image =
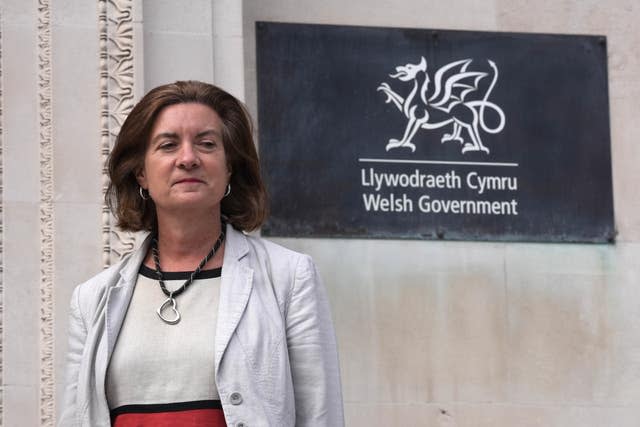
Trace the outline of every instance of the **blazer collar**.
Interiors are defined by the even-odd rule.
[[[236,230],[228,223],[226,231],[225,253],[224,253],[215,344],[216,372],[231,337],[239,322],[246,306],[253,286],[253,270],[248,259],[249,249],[248,237],[242,232]],[[107,301],[106,317],[107,329],[107,353],[105,357],[105,368],[111,356],[132,296],[140,266],[143,262],[150,244],[150,235],[147,235],[139,248],[124,263],[119,272],[120,278],[114,287],[110,289]]]
[[[250,265],[248,254],[249,246],[246,235],[234,229],[231,225],[227,225],[227,239],[223,261],[218,313],[215,341],[215,365],[216,373],[229,342],[245,310],[253,285],[253,270]]]
[[[234,262],[244,257],[249,251],[249,247],[247,242],[247,238],[244,233],[235,229],[229,224],[227,224],[226,233],[226,237],[225,252],[223,262],[223,267],[228,262]]]
[[[124,261],[123,265],[119,272],[120,278],[114,287],[110,290],[107,301],[108,351],[108,356],[110,357],[129,305],[140,268],[144,260],[151,242],[151,234],[147,233],[140,247],[132,253],[128,260]],[[223,267],[228,267],[227,270],[235,268],[234,264],[244,257],[249,251],[246,236],[241,232],[236,230],[229,224],[227,224],[226,233],[226,237],[225,252],[223,260]]]
[[[105,329],[102,333],[106,338],[106,344],[103,340],[100,345],[96,357],[96,384],[100,384],[103,386],[96,388],[96,392],[106,401],[105,388],[104,389],[107,367],[110,359],[119,333],[129,305],[137,278],[138,271],[145,257],[150,241],[149,236],[146,236],[141,246],[125,259],[112,277],[116,280],[115,284],[107,290],[107,297],[105,313]]]
[[[125,263],[120,271],[121,280],[115,286],[132,286],[135,284],[140,267],[144,261],[146,255],[151,242],[151,234],[147,232],[139,248],[132,253],[130,257]]]
[[[107,301],[106,319],[107,327],[107,340],[108,358],[110,358],[132,296],[139,269],[145,258],[150,242],[150,235],[147,235],[138,249],[133,252],[127,260],[123,262],[123,265],[119,272],[120,278],[114,287],[109,290]]]

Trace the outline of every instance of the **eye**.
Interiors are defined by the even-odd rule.
[[[177,147],[177,143],[176,142],[171,140],[161,142],[158,146],[158,149],[165,151],[169,151],[174,149]]]
[[[201,140],[198,144],[202,147],[207,150],[212,150],[218,147],[218,142],[213,140],[207,139],[203,140]]]

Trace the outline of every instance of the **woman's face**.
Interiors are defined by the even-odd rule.
[[[221,201],[230,177],[230,172],[227,167],[224,145],[222,141],[222,123],[217,113],[207,105],[196,103],[182,103],[168,106],[161,110],[153,126],[144,159],[144,167],[137,175],[138,184],[148,191],[156,206],[157,214],[176,213],[198,209],[219,214]]]

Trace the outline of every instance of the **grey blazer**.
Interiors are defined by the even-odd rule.
[[[262,239],[248,236],[228,226],[221,281],[219,309],[215,340],[215,378],[227,424],[231,426],[323,426],[338,427],[344,424],[338,360],[333,326],[327,296],[311,258]],[[59,426],[111,426],[105,388],[105,375],[136,281],[139,268],[144,259],[149,243],[148,237],[139,250],[76,288],[73,293],[70,310],[69,346],[66,364],[65,393]]]

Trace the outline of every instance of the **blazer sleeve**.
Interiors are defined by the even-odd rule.
[[[81,314],[79,300],[79,294],[80,290],[77,286],[72,295],[70,307],[68,332],[69,331],[67,356],[66,357],[65,373],[64,394],[62,404],[62,408],[58,425],[61,427],[75,426],[80,425],[80,421],[78,417],[77,387],[81,361],[87,334],[87,329]]]
[[[336,340],[327,294],[313,262],[309,256],[303,255],[296,266],[294,282],[289,297],[286,315],[286,330],[289,356],[292,375],[295,401],[296,426],[318,426],[339,427],[344,425],[343,408]]]

